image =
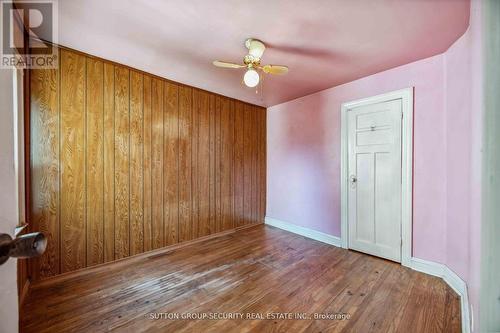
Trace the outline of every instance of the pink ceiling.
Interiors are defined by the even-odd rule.
[[[468,28],[469,0],[313,0],[257,0],[249,1],[227,0],[106,0],[59,1],[59,43],[66,46],[134,67],[166,78],[264,106],[270,106],[410,62],[444,52]],[[255,90],[241,85],[242,71],[215,68],[211,63],[215,59],[240,62],[246,51],[242,43],[248,36],[262,39],[269,46],[263,57],[263,63],[289,65],[290,73],[284,77],[266,75],[262,93],[256,94]]]

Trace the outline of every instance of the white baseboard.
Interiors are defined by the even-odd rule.
[[[442,278],[456,293],[460,295],[461,301],[461,308],[462,330],[463,333],[471,333],[471,320],[469,303],[468,298],[467,285],[458,275],[445,265],[413,257],[411,260],[409,267],[413,269],[424,273]]]
[[[309,238],[338,247],[341,247],[341,241],[339,237],[334,236],[307,228],[299,226],[283,221],[273,218],[269,217],[265,217],[265,224],[272,226]]]
[[[408,267],[414,270],[442,278],[461,298],[461,307],[462,333],[471,333],[471,323],[470,310],[466,283],[454,272],[445,265],[413,257],[409,261]],[[277,219],[269,217],[265,217],[265,224],[279,228],[296,234],[332,245],[339,247],[342,247],[342,243],[340,238],[307,228],[299,226]]]

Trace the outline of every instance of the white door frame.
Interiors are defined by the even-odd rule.
[[[341,243],[343,248],[348,248],[348,147],[347,112],[354,108],[367,105],[399,99],[402,99],[402,110],[403,114],[402,125],[402,174],[402,193],[401,208],[402,220],[401,231],[402,235],[401,264],[409,267],[412,255],[412,210],[413,154],[413,88],[407,88],[375,96],[344,103],[341,106]]]

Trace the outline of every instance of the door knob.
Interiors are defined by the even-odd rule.
[[[356,186],[357,181],[357,177],[354,175],[350,175],[350,178],[349,176],[350,180],[351,188],[353,188],[353,190]]]
[[[46,248],[47,244],[47,240],[43,233],[35,232],[36,233],[31,233],[20,236],[14,239],[12,239],[10,235],[6,234],[0,234],[0,265],[7,261],[9,257],[24,258],[29,258],[39,256],[43,254]]]

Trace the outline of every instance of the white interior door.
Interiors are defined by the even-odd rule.
[[[401,136],[402,104],[401,99],[353,108],[347,112],[348,144],[348,220],[349,248],[395,261],[401,262],[401,190],[402,186],[401,177]]]

